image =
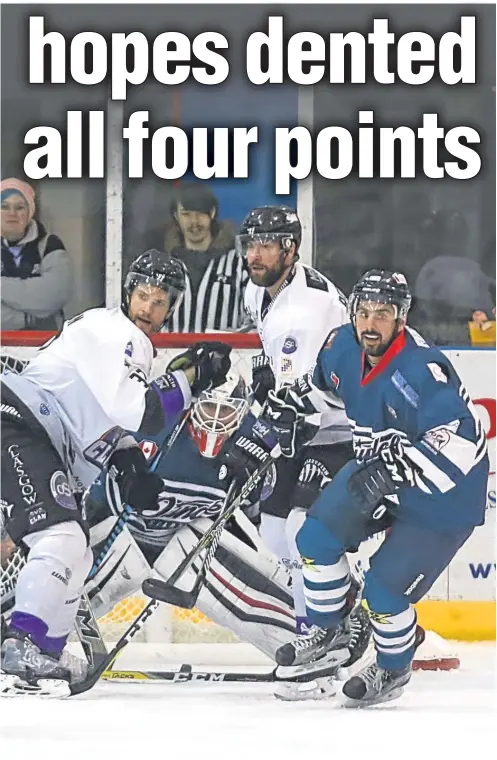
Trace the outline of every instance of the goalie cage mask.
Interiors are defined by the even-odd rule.
[[[225,384],[213,390],[202,392],[192,406],[191,416],[188,425],[191,436],[196,443],[202,456],[209,458],[216,458],[226,440],[237,430],[249,409],[248,394],[248,389],[243,378],[233,372],[229,372]]]

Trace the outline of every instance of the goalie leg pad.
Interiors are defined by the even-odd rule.
[[[273,660],[277,649],[295,637],[295,620],[292,597],[289,591],[289,575],[275,558],[254,550],[224,530],[214,559],[197,603],[197,608],[217,624],[226,628],[243,640],[252,644]],[[203,518],[178,531],[155,563],[155,571],[162,580],[167,580],[180,562],[195,545],[212,523],[209,519]],[[178,582],[178,587],[189,591],[196,578],[195,567],[189,569]]]
[[[113,544],[106,558],[100,566],[96,574],[85,586],[96,617],[101,617],[108,613],[119,601],[141,590],[141,586],[144,580],[150,576],[151,570],[150,566],[141,550],[127,528],[124,528]],[[103,531],[94,533],[96,537]],[[114,521],[110,519],[111,527]]]

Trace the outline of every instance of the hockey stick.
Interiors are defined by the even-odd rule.
[[[152,598],[186,609],[192,609],[195,605],[218,546],[224,527],[233,514],[263,480],[268,470],[280,455],[281,451],[278,444],[270,453],[267,459],[250,477],[235,498],[231,500],[231,488],[226,498],[225,508],[209,529],[181,563],[166,582],[154,578],[146,579],[142,585],[143,593]],[[193,564],[203,550],[207,550],[199,569],[194,585],[190,591],[181,590],[174,585],[178,580]]]
[[[257,683],[274,682],[280,680],[275,677],[274,670],[263,673],[226,672],[222,671],[194,671],[191,665],[183,663],[177,671],[136,671],[114,670],[105,671],[101,676],[105,680],[138,681],[142,682],[151,681],[162,681],[174,683],[201,682],[253,682]]]
[[[102,636],[87,593],[83,591],[75,622],[75,628],[89,666],[93,670],[99,667],[107,656],[107,648]],[[120,501],[120,514],[106,540],[87,577],[87,581],[91,580],[96,574],[106,558],[114,543],[125,527],[133,510],[129,505],[123,505]],[[163,456],[169,452],[180,434],[190,414],[190,409],[178,421],[171,432],[165,444],[150,467],[150,471],[156,470]],[[114,498],[120,498],[118,488]]]
[[[102,660],[98,666],[91,671],[85,680],[79,683],[70,684],[70,695],[77,695],[85,692],[92,688],[104,673],[111,668],[115,660],[120,653],[141,629],[143,625],[158,605],[158,601],[151,599],[148,603],[129,627],[105,659]]]

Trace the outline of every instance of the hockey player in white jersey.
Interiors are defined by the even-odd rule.
[[[331,330],[348,322],[346,298],[333,283],[317,271],[299,261],[299,249],[302,234],[300,221],[295,211],[285,206],[267,206],[253,209],[243,221],[236,242],[239,253],[245,258],[250,278],[245,295],[245,308],[256,326],[263,346],[263,353],[253,358],[253,388],[257,400],[262,406],[269,390],[289,384],[314,365],[318,354]],[[306,511],[338,470],[353,456],[350,428],[341,401],[337,399],[336,404],[330,402],[329,409],[316,423],[309,434],[312,440],[295,460],[281,459],[273,465],[266,479],[261,499],[261,535],[265,543],[292,569],[294,596],[298,627],[304,631],[307,623],[300,560],[294,539],[304,519]],[[226,463],[235,470],[238,456],[243,461],[244,451],[238,440],[234,437]]]
[[[160,330],[178,306],[186,286],[183,265],[170,256],[151,249],[135,259],[124,283],[122,307],[114,309],[92,309],[65,323],[60,335],[44,346],[21,374],[2,374],[2,473],[1,496],[5,529],[13,541],[28,551],[27,562],[18,577],[15,606],[1,651],[3,691],[23,689],[60,692],[61,682],[70,680],[70,674],[60,658],[77,611],[84,582],[92,563],[92,554],[87,544],[87,529],[76,495],[93,482],[101,467],[109,461],[124,500],[140,512],[156,504],[163,480],[148,470],[145,458],[134,440],[124,429],[152,435],[160,431],[170,418],[189,406],[193,395],[224,382],[230,364],[229,347],[221,344],[198,344],[174,359],[170,371],[149,384],[154,350],[149,336]]]

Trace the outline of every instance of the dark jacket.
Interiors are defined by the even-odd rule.
[[[72,261],[61,240],[57,235],[49,234],[41,222],[31,220],[28,225],[25,236],[15,245],[22,246],[19,267],[10,248],[15,248],[2,237],[1,268],[1,317],[3,330],[41,329],[57,329],[62,326],[64,316],[62,310],[71,297],[74,277]]]

